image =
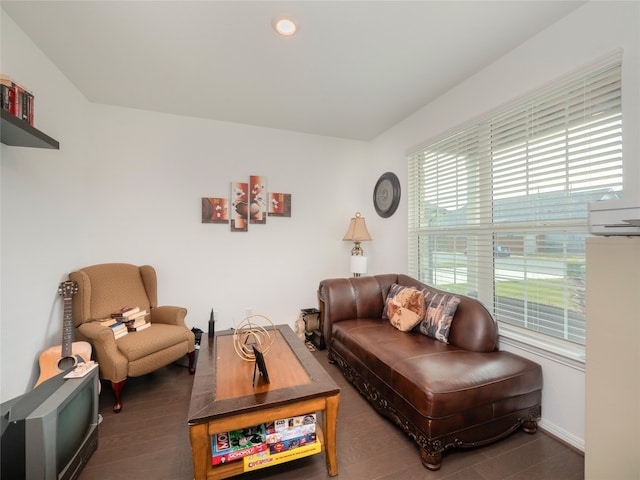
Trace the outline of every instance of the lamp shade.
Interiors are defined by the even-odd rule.
[[[367,229],[364,217],[361,216],[360,212],[356,212],[355,217],[351,218],[349,226],[347,231],[344,236],[343,241],[352,241],[356,242],[367,241],[373,240],[372,239]]]

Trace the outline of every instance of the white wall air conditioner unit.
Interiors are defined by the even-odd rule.
[[[589,229],[591,234],[596,235],[612,236],[617,235],[640,235],[640,201],[632,201],[625,199],[619,199],[615,200],[606,200],[589,203]]]

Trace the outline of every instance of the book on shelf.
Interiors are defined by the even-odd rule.
[[[269,450],[265,440],[264,424],[252,427],[244,428],[244,429],[218,433],[211,436],[212,452],[212,465],[217,465],[242,459],[244,457]]]
[[[277,431],[273,428],[273,424],[266,424],[266,441],[268,444],[272,444],[302,437],[316,433],[316,425],[315,423],[300,425],[286,429]]]
[[[6,75],[0,73],[0,88],[1,100],[0,105],[2,109],[9,111],[10,110],[10,106],[9,92],[11,84],[10,78],[9,80]]]
[[[307,445],[316,442],[317,438],[316,433],[310,433],[305,435],[298,437],[288,439],[268,444],[270,454],[276,454],[280,453]]]
[[[11,77],[5,74],[0,74],[0,104],[3,109],[8,111],[13,115],[25,121],[29,124],[33,126],[34,120],[34,98],[33,93],[14,81]]]
[[[273,454],[268,451],[252,454],[243,458],[244,466],[244,472],[256,470],[276,465],[300,458],[306,457],[321,452],[322,448],[320,441],[316,441],[299,447]]]
[[[266,424],[266,434],[272,434],[278,432],[283,432],[291,429],[308,425],[312,425],[315,426],[316,422],[316,413],[310,413],[308,414],[302,415],[280,419]],[[306,433],[314,432],[314,430]]]

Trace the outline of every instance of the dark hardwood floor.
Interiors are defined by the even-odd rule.
[[[372,408],[344,378],[337,367],[328,363],[325,350],[313,354],[341,387],[341,398],[337,430],[339,476],[334,478],[345,480],[443,479],[518,480],[576,480],[584,478],[584,459],[582,455],[541,431],[533,435],[518,432],[495,444],[473,449],[453,451],[444,456],[442,467],[437,473],[426,470],[421,464],[417,447],[399,428],[375,412]],[[110,385],[103,383],[99,410],[104,417],[99,430],[99,445],[80,475],[79,480],[123,480],[127,479],[188,480],[194,478],[187,422],[188,408],[193,380],[184,366],[175,364],[144,377],[128,379],[123,394],[123,409],[116,415],[112,410],[113,396]],[[239,476],[234,480],[285,480],[297,479],[312,480],[329,479],[323,453],[282,465]]]

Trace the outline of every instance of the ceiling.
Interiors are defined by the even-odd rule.
[[[266,1],[4,1],[1,7],[84,95],[90,102],[352,139],[370,140],[583,4],[577,1]],[[289,37],[277,36],[272,27],[274,20],[287,15],[298,23],[298,33]]]

